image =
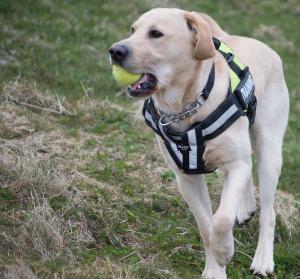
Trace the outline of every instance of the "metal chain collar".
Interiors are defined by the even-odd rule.
[[[159,123],[160,125],[165,126],[169,125],[172,123],[177,122],[191,116],[197,112],[199,108],[203,105],[205,100],[202,95],[204,93],[201,93],[201,94],[197,96],[196,100],[185,105],[184,109],[180,112],[175,114],[167,114],[161,111],[159,111],[160,116]]]

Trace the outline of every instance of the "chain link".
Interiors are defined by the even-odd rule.
[[[177,122],[181,120],[183,120],[188,117],[190,117],[197,112],[199,108],[203,105],[205,100],[204,99],[202,96],[202,92],[199,96],[197,96],[196,100],[187,104],[186,105],[183,110],[182,112],[175,114],[168,114],[161,112],[160,113],[161,117],[160,115],[159,123],[163,126],[166,126],[171,124],[172,123]]]

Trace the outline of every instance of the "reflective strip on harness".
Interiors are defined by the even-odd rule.
[[[154,130],[155,129],[157,132],[157,128],[155,122],[154,122],[152,117],[150,113],[146,110],[145,114],[145,118],[149,121],[150,121],[151,124]]]
[[[173,151],[177,157],[178,160],[182,163],[183,163],[183,157],[182,153],[178,150],[177,145],[173,142],[169,142],[171,147]]]
[[[196,136],[195,129],[194,129],[187,131],[189,146],[190,146],[189,157],[189,168],[192,169],[197,169],[197,141]]]
[[[234,103],[229,109],[222,114],[220,118],[219,118],[208,127],[202,130],[202,135],[205,136],[206,136],[213,133],[214,132],[224,124],[234,113],[238,111],[238,109],[236,105]]]
[[[166,140],[169,144],[172,150],[181,164],[183,163],[183,157],[182,153],[178,150],[177,145],[166,135],[164,130],[157,120],[155,121],[150,112],[146,109],[145,108],[144,117],[146,118],[144,119],[149,121],[152,129],[163,138],[166,143]],[[144,102],[150,103],[150,99],[149,99]],[[146,123],[149,125],[147,122]]]

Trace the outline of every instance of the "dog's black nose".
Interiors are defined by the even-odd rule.
[[[109,50],[110,55],[113,60],[117,62],[122,62],[129,54],[129,50],[127,46],[123,45],[113,45]]]

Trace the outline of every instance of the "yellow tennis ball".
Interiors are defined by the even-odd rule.
[[[129,72],[123,68],[119,66],[115,65],[113,65],[113,75],[117,82],[121,85],[130,85],[135,83],[140,79],[141,75],[142,74],[133,74]]]

